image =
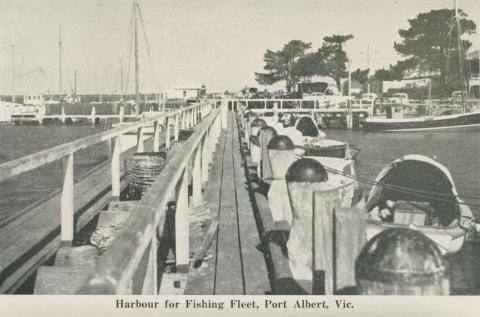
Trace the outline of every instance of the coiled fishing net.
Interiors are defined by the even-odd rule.
[[[149,186],[155,181],[155,177],[159,175],[166,164],[166,154],[162,152],[146,152],[142,153],[136,153],[125,160],[126,180],[128,187],[129,199],[140,199],[146,191]]]

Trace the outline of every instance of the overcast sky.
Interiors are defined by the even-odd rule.
[[[432,9],[453,8],[453,0],[251,0],[140,0],[152,57],[161,87],[185,84],[205,84],[208,91],[237,91],[247,84],[256,86],[254,72],[263,69],[263,54],[266,49],[279,49],[290,40],[297,39],[311,42],[315,50],[320,46],[324,36],[334,34],[353,34],[355,38],[349,42],[348,51],[353,67],[367,68],[367,47],[370,46],[370,67],[376,69],[394,63],[399,58],[393,48],[393,42],[399,40],[398,29],[408,28],[408,19],[414,18],[419,12],[427,12]],[[99,92],[102,86],[105,94],[120,89],[120,60],[126,65],[129,59],[127,53],[131,6],[131,0],[0,0],[0,71],[0,94],[10,94],[12,89],[11,60],[11,43],[13,37],[16,44],[16,67],[19,74],[29,73],[17,79],[17,91],[25,91],[58,92],[58,27],[62,23],[64,55],[64,89],[69,92],[73,86],[73,70],[78,69],[78,92],[83,93]],[[141,91],[152,91],[154,86],[143,38],[140,38]],[[480,0],[459,0],[459,6],[480,26]],[[480,47],[480,34],[469,37],[476,47]],[[130,75],[130,91],[133,87],[131,70]],[[46,73],[38,71],[40,66]]]

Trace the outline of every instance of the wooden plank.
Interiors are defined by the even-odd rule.
[[[252,162],[251,157],[246,155],[247,151],[246,145],[242,143],[242,151],[245,156],[245,169],[247,173],[248,179],[249,190],[253,208],[257,221],[257,225],[262,243],[262,248],[265,254],[269,276],[273,294],[298,295],[303,295],[308,294],[306,290],[311,288],[311,283],[304,283],[295,281],[290,270],[287,254],[286,243],[288,239],[288,228],[274,222],[273,218],[269,209],[266,193],[266,188],[263,183],[259,180],[254,163]]]
[[[193,263],[192,263],[194,268],[199,266],[203,260],[215,237],[217,232],[218,226],[218,221],[214,220],[212,220],[206,234],[202,244],[201,245],[195,252],[194,255]]]
[[[62,247],[57,253],[55,257],[55,266],[70,266],[85,265],[89,265],[93,266],[98,254],[96,247],[89,245],[83,245],[85,246],[73,247]]]
[[[246,181],[245,169],[243,168],[237,122],[235,116],[232,121],[233,131],[233,140],[232,138],[235,178],[235,185],[237,201],[241,247],[241,251],[243,262],[243,269],[245,281],[245,294],[250,295],[263,295],[271,292],[270,282],[268,278],[268,273],[264,253],[257,248],[261,244],[253,209],[247,188]]]
[[[74,238],[74,181],[73,152],[67,156],[63,158],[63,185],[61,197],[61,238],[62,242],[67,243],[71,245]]]
[[[241,256],[238,225],[237,204],[235,189],[234,174],[234,167],[231,142],[233,133],[233,128],[227,129],[227,139],[224,156],[222,182],[220,201],[219,224],[217,248],[217,258],[215,284],[215,294],[220,295],[234,295],[245,294],[243,271],[243,260]],[[232,116],[229,116],[230,127],[232,120]]]
[[[46,200],[25,211],[16,219],[5,225],[0,232],[0,293],[13,292],[32,273],[45,261],[57,251],[60,245],[60,220],[58,216],[60,212],[60,190]],[[93,217],[109,203],[111,198],[111,183],[109,178],[104,176],[110,172],[110,163],[106,161],[84,175],[75,185],[75,194],[74,205],[76,209],[75,219],[77,231],[93,219]],[[122,159],[134,152],[134,148],[121,154]],[[121,188],[122,190],[127,186],[122,180]],[[150,140],[145,146],[151,147]]]
[[[190,295],[210,295],[214,294],[215,278],[215,274],[217,235],[214,235],[213,246],[207,250],[206,254],[207,260],[205,258],[200,267],[190,269],[189,273],[187,286],[185,290],[185,294]],[[220,144],[214,154],[214,158],[210,174],[209,181],[204,187],[205,206],[212,212],[213,222],[218,216],[220,205],[220,193],[222,185],[222,179],[223,163],[226,137],[226,133],[222,133],[220,140]]]
[[[93,271],[93,265],[81,265],[79,266],[43,266],[38,269],[36,281],[35,283],[34,294],[39,295],[63,295],[74,294],[76,290],[80,287],[85,278]]]

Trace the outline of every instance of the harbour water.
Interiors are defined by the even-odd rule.
[[[476,132],[408,133],[375,133],[347,130],[332,130],[326,130],[328,138],[344,141],[360,150],[356,166],[358,176],[371,180],[374,180],[383,167],[394,160],[408,154],[421,154],[431,158],[435,157],[437,161],[446,166],[450,172],[460,197],[465,197],[464,201],[469,204],[475,216],[480,216],[480,209],[472,205],[480,205],[480,149],[480,135]],[[361,183],[360,185],[367,190],[369,186]]]
[[[102,131],[104,126],[98,125],[36,125],[20,126],[5,124],[0,124],[0,164],[9,161],[83,137]],[[8,180],[0,182],[0,226],[17,215],[26,207],[46,197],[60,187],[62,183],[62,165],[61,160]],[[105,144],[99,144],[81,151],[74,156],[75,177],[76,179],[90,169],[94,167],[100,162],[107,159],[107,150]]]
[[[358,131],[330,129],[325,131],[328,138],[345,141],[360,150],[357,160],[357,172],[360,177],[373,180],[384,166],[399,157],[409,154],[421,154],[430,157],[434,157],[449,169],[461,197],[465,197],[465,201],[472,205],[480,204],[480,147],[480,139],[478,133],[472,132],[424,133],[370,133]],[[80,125],[56,125],[16,126],[4,124],[0,126],[0,163],[8,161],[82,137],[102,131],[104,126]],[[18,211],[60,187],[61,183],[61,163],[57,162],[22,175],[17,178],[0,183],[0,223]],[[86,171],[107,158],[106,148],[102,143],[80,152],[75,158],[75,177],[79,176]],[[476,208],[471,208],[475,215],[480,215],[480,210]],[[367,194],[369,188],[369,184],[361,184]]]

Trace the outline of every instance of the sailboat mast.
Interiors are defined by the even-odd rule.
[[[74,73],[74,102],[76,102],[77,94],[77,70],[75,70]]]
[[[139,114],[140,101],[139,86],[139,67],[138,46],[138,22],[137,20],[138,0],[134,0],[134,8],[133,12],[134,16],[134,30],[135,34],[134,34],[135,56],[135,92],[136,112],[137,117]]]
[[[59,43],[58,41],[59,49],[59,102],[62,102],[62,31],[61,24],[59,24]]]
[[[464,94],[465,88],[464,79],[463,66],[462,57],[463,51],[461,47],[461,33],[460,35],[461,30],[459,17],[458,12],[457,2],[458,1],[454,0],[455,16],[457,32],[457,39],[458,53],[459,69],[460,73],[461,91],[462,109],[462,113],[465,113],[465,105]]]
[[[15,42],[14,35],[12,35],[12,102],[16,103],[16,77],[15,58]]]

